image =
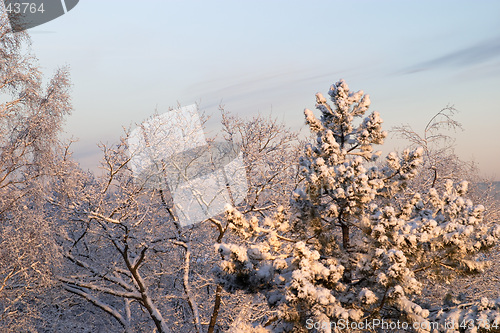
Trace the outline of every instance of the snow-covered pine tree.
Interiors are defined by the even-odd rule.
[[[381,152],[374,152],[373,144],[382,144],[387,133],[381,130],[382,120],[377,112],[373,112],[356,124],[355,120],[364,116],[370,105],[369,96],[360,91],[352,93],[342,79],[330,87],[331,106],[321,93],[316,95],[316,107],[321,113],[319,120],[309,109],[305,110],[306,123],[317,136],[316,142],[306,145],[300,165],[304,180],[303,187],[293,193],[294,210],[289,217],[281,208],[271,217],[246,217],[232,207],[227,207],[226,216],[232,228],[243,240],[241,244],[221,244],[216,247],[223,258],[216,273],[227,289],[244,289],[265,294],[270,305],[277,310],[277,316],[266,323],[259,323],[276,332],[292,332],[316,330],[322,332],[341,331],[336,325],[342,321],[359,322],[372,319],[399,320],[410,324],[419,322],[420,331],[429,331],[429,322],[440,322],[440,331],[446,331],[444,324],[453,321],[459,326],[463,320],[474,320],[474,327],[491,325],[496,321],[500,326],[499,301],[484,300],[460,306],[425,309],[418,301],[418,295],[426,285],[422,276],[439,275],[451,277],[463,273],[480,271],[487,263],[478,259],[477,253],[492,247],[500,235],[500,228],[496,223],[483,221],[484,206],[474,204],[464,197],[467,191],[467,182],[454,184],[449,180],[441,193],[433,188],[421,193],[407,189],[408,181],[418,175],[423,149],[406,150],[400,155],[391,152],[383,162],[376,163]]]

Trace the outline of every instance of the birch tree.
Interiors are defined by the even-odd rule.
[[[0,326],[12,331],[31,330],[35,331],[35,321],[45,322],[40,310],[51,301],[45,298],[46,294],[54,284],[53,275],[59,264],[59,252],[53,236],[57,229],[45,204],[45,195],[50,189],[50,180],[58,170],[57,165],[61,147],[58,137],[64,118],[71,110],[69,94],[69,77],[66,69],[58,70],[45,87],[42,81],[42,76],[35,59],[29,52],[29,38],[24,32],[13,33],[3,10],[0,15],[0,159],[0,267]]]
[[[66,226],[66,232],[60,234],[66,262],[59,277],[66,291],[79,297],[90,306],[98,308],[103,315],[108,315],[126,332],[153,330],[160,332],[178,331],[213,332],[228,328],[244,308],[249,318],[257,318],[269,309],[266,303],[242,293],[230,294],[224,292],[213,276],[212,269],[218,261],[219,254],[213,252],[213,246],[228,237],[226,221],[218,216],[187,226],[180,225],[169,188],[153,189],[147,186],[148,177],[135,177],[130,166],[131,155],[128,150],[129,131],[116,145],[100,144],[103,152],[102,175],[96,176],[82,171],[72,160],[68,159],[50,199],[54,209],[59,212],[60,223]],[[248,170],[248,196],[240,206],[245,211],[263,214],[279,204],[275,200],[290,200],[269,192],[276,186],[294,187],[287,175],[297,171],[295,159],[286,157],[286,151],[293,152],[296,136],[274,120],[263,117],[243,120],[225,113],[223,124],[226,142],[237,144],[241,147],[245,161],[252,160],[251,166],[259,171]],[[213,145],[214,139],[209,139],[207,149]],[[195,161],[198,156],[189,156]]]

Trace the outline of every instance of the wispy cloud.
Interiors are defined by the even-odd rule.
[[[268,97],[274,97],[275,102],[277,98],[285,98],[289,93],[308,86],[319,87],[318,83],[328,79],[329,84],[342,77],[355,74],[361,71],[358,67],[349,67],[336,70],[325,70],[316,66],[298,66],[286,65],[274,69],[264,68],[254,71],[242,70],[238,73],[233,73],[197,83],[189,87],[189,91],[197,91],[199,95],[223,98],[225,102],[237,100],[250,100],[255,99],[257,95],[260,100],[264,100]]]
[[[450,68],[457,68],[465,69],[472,66],[481,65],[487,62],[500,60],[500,35],[498,37],[464,48],[430,60],[408,67],[401,72],[404,74],[408,74],[447,67]]]

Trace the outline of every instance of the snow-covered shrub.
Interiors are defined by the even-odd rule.
[[[420,327],[430,327],[422,324],[432,321],[445,323],[447,319],[465,317],[476,320],[481,317],[495,318],[498,308],[497,303],[486,299],[479,302],[485,306],[472,303],[454,308],[428,309],[417,303],[417,296],[425,286],[424,276],[439,276],[449,279],[461,273],[480,272],[488,263],[477,258],[476,254],[495,245],[500,235],[500,226],[483,222],[484,207],[473,203],[466,198],[467,182],[446,182],[443,190],[431,188],[421,193],[408,187],[410,180],[418,176],[424,153],[423,149],[406,150],[401,154],[389,153],[383,162],[378,161],[381,152],[374,150],[374,145],[383,143],[387,133],[381,129],[382,119],[377,111],[365,116],[370,104],[369,96],[360,91],[353,93],[342,79],[330,88],[331,105],[321,93],[316,94],[316,107],[322,114],[318,119],[311,110],[305,109],[306,122],[317,137],[316,142],[307,145],[300,160],[301,173],[304,178],[303,186],[293,193],[293,209],[288,213],[279,208],[273,217],[256,216],[248,218],[232,207],[227,207],[226,216],[230,226],[244,240],[239,244],[219,244],[215,247],[220,252],[222,260],[216,272],[227,290],[240,289],[264,293],[270,306],[277,309],[277,317],[269,321],[267,327],[277,331],[306,331],[311,328],[325,332],[341,330],[335,325],[341,321],[359,322],[372,319],[403,320],[409,323],[421,323]],[[312,322],[322,324],[311,327]]]

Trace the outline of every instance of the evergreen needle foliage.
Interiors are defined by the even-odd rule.
[[[458,275],[479,272],[489,264],[477,256],[479,252],[487,250],[496,244],[500,235],[500,226],[483,220],[484,206],[474,204],[466,197],[468,185],[465,181],[454,183],[448,179],[441,188],[409,188],[410,181],[418,176],[424,157],[424,150],[420,147],[399,154],[392,152],[382,161],[377,161],[381,153],[374,150],[374,145],[382,144],[387,133],[381,129],[382,119],[377,111],[366,115],[370,104],[369,96],[360,91],[354,93],[341,79],[329,89],[330,105],[322,94],[316,94],[316,108],[322,113],[319,118],[307,108],[304,113],[311,131],[316,134],[316,141],[306,145],[300,161],[300,170],[304,180],[301,187],[294,192],[290,212],[278,209],[273,217],[246,217],[233,207],[227,207],[226,216],[231,228],[244,240],[238,244],[224,243],[216,247],[223,257],[217,273],[227,290],[241,289],[264,293],[270,306],[277,309],[277,316],[268,322],[267,329],[277,332],[308,331],[308,323],[322,323],[314,328],[322,332],[341,331],[334,325],[341,320],[355,322],[376,319],[420,323],[418,331],[427,331],[425,323],[440,322],[440,331],[446,331],[445,324],[453,320],[456,324],[471,319],[477,327],[487,328],[496,321],[500,325],[500,302],[484,298],[475,303],[427,309],[418,301],[418,296],[425,287],[425,279],[438,276],[450,280]]]

